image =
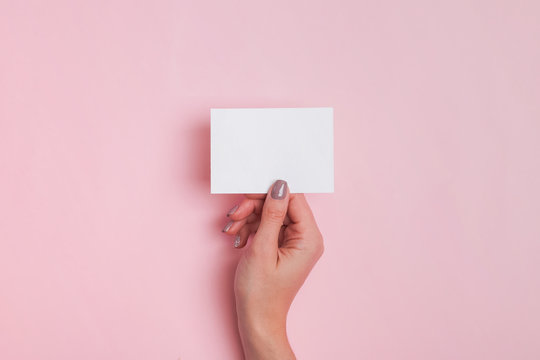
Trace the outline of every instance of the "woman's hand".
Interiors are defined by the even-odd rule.
[[[247,195],[240,205],[233,207],[228,215],[232,219],[222,231],[235,236],[234,247],[241,248],[246,246],[250,234],[255,234],[243,253],[236,272],[235,285],[236,304],[239,330],[243,345],[246,359],[295,359],[287,339],[286,330],[286,319],[289,308],[297,292],[304,282],[312,268],[323,253],[323,239],[310,208],[303,194],[289,194],[287,183],[279,179],[272,187],[267,195]]]

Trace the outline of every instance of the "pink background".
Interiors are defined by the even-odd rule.
[[[0,1],[0,359],[237,359],[242,356],[236,329],[231,282],[239,253],[221,232],[226,212],[241,197],[209,195],[209,107],[333,106],[335,110],[335,194],[308,196],[326,240],[326,252],[294,302],[289,319],[290,338],[299,359],[540,359],[540,6],[538,1],[274,1],[270,2],[238,1]]]

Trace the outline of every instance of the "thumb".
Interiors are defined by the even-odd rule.
[[[270,189],[263,206],[260,224],[252,242],[252,246],[253,250],[264,254],[276,254],[278,246],[278,237],[286,215],[289,201],[289,189],[286,181],[282,180],[277,180]]]

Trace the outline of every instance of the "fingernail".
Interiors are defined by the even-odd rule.
[[[229,216],[235,213],[239,206],[240,205],[236,205],[232,208],[231,208],[227,214],[227,216]]]
[[[277,180],[274,185],[272,189],[271,194],[272,198],[275,199],[280,200],[285,198],[287,194],[287,182],[283,180]]]
[[[228,222],[222,230],[222,232],[225,232],[229,230],[233,224],[233,221],[229,221],[231,222]]]
[[[235,238],[234,243],[234,247],[237,248],[239,247],[241,242],[241,238],[240,235],[236,235]]]

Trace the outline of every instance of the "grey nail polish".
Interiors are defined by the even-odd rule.
[[[227,214],[227,216],[229,216],[235,213],[239,206],[240,205],[236,205],[232,208],[231,208]]]
[[[287,194],[288,190],[287,182],[283,180],[277,180],[274,185],[271,192],[271,197],[274,199],[280,200],[285,198]]]
[[[224,232],[228,231],[231,227],[233,223],[233,221],[231,221],[227,223],[223,229],[222,232]]]
[[[234,247],[237,248],[239,247],[241,242],[241,238],[240,235],[236,235],[235,238],[234,243]]]

